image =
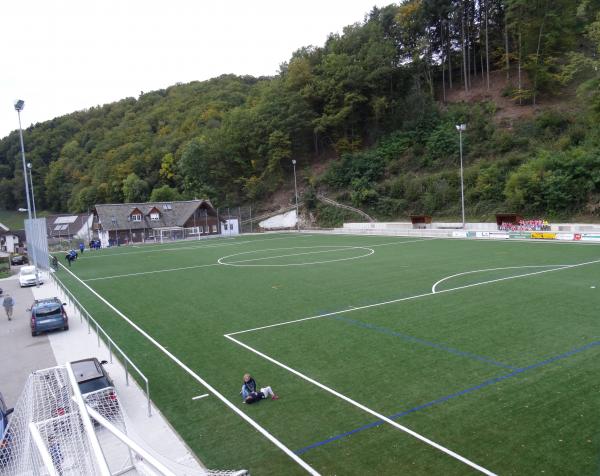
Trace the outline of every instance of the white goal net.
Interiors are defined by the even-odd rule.
[[[51,474],[45,467],[49,461],[54,468],[55,474],[70,475],[101,475],[99,468],[94,460],[88,439],[83,428],[82,417],[73,398],[66,371],[62,366],[33,372],[30,376],[12,415],[0,451],[0,475],[32,475]]]
[[[57,476],[134,475],[138,474],[172,476],[198,473],[187,471],[191,468],[169,467],[168,460],[164,455],[159,455],[146,449],[128,437],[124,414],[114,388],[110,387],[82,395],[68,363],[66,367],[55,367],[34,372],[29,377],[12,414],[4,436],[0,441],[0,476],[17,476],[42,475]],[[206,470],[201,474],[239,476],[249,474],[244,470]]]

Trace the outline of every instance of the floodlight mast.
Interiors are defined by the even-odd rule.
[[[21,151],[26,197],[28,217],[31,224],[32,213],[30,200],[28,178],[25,154],[23,135],[20,114],[24,107],[24,101],[20,99],[15,101],[14,107],[18,114],[19,130]],[[31,252],[35,268],[36,284],[39,288],[39,280],[36,255],[35,250],[35,246],[31,242]]]
[[[19,130],[21,151],[23,170],[25,186],[27,207],[28,213],[28,217],[31,221],[32,218],[29,190],[28,177],[26,165],[25,153],[23,136],[21,122],[20,113],[24,107],[24,100],[16,100],[14,106],[14,107],[18,114]]]
[[[296,209],[297,230],[299,231],[300,227],[300,221],[298,203],[297,181],[296,176],[296,160],[294,159],[292,160],[294,175],[295,199]]]
[[[464,124],[459,124],[455,126],[459,134],[460,161],[460,171],[461,193],[461,198],[462,220],[462,228],[465,229],[465,209],[464,190],[463,167],[463,153],[462,132],[466,131],[467,126],[463,123]]]
[[[32,173],[32,163],[28,161],[27,166],[27,167],[29,171],[29,181],[31,189],[31,197],[33,209],[33,218],[37,220],[36,207],[35,202],[34,189]]]

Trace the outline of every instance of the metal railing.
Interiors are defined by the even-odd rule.
[[[81,324],[84,318],[87,322],[88,328],[89,335],[93,326],[97,335],[97,339],[98,347],[100,347],[101,336],[108,348],[110,363],[113,363],[113,353],[121,356],[120,360],[124,367],[125,373],[126,385],[129,386],[129,368],[135,370],[145,385],[145,391],[147,398],[147,408],[148,416],[151,417],[151,404],[149,386],[149,380],[123,351],[112,339],[104,329],[99,324],[59,278],[55,276],[55,273],[50,272],[49,275],[56,285],[66,298],[70,300],[73,305],[79,312]]]

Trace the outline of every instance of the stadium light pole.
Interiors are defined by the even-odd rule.
[[[294,158],[292,161],[294,174],[294,178],[295,196],[296,211],[297,225],[297,229],[299,232],[299,227],[300,221],[298,203],[297,181],[296,176],[296,161]]]
[[[31,191],[31,196],[33,211],[33,219],[37,219],[35,200],[32,173],[32,166],[31,162],[27,162],[27,167],[29,171],[29,180]]]
[[[23,136],[21,123],[20,114],[24,107],[24,101],[19,99],[20,100],[15,101],[14,107],[17,112],[18,116],[19,127],[20,141],[22,161],[24,177],[26,196],[28,214],[28,218],[31,220],[32,216],[31,211],[30,197],[29,192],[28,177],[26,165],[25,153]]]
[[[460,161],[460,171],[461,193],[461,198],[462,220],[462,228],[465,229],[465,211],[464,190],[463,167],[463,149],[462,134],[466,129],[466,124],[462,123],[464,124],[459,124],[455,126],[459,134],[459,139]]]
[[[25,186],[28,216],[30,223],[32,218],[31,207],[29,192],[29,187],[27,175],[27,168],[26,164],[24,144],[20,114],[24,107],[24,101],[20,99],[15,101],[14,107],[17,112],[18,116],[20,140],[21,152],[23,169]],[[34,267],[35,265],[36,286],[39,287],[39,280],[35,247],[32,242],[31,250]]]

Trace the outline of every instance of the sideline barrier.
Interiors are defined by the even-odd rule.
[[[316,229],[304,230],[317,233],[324,232],[343,234],[415,237],[428,238],[443,238],[509,240],[518,240],[592,242],[600,242],[600,231],[594,231],[568,232],[572,229],[577,230],[582,228],[590,230],[594,230],[600,227],[588,225],[557,225],[553,227],[556,231],[505,231],[497,230],[495,225],[492,231],[490,224],[467,223],[464,230],[457,224],[450,229],[449,224],[443,223],[444,227],[420,228],[412,228],[412,224],[404,223],[379,223],[344,223],[343,228],[336,228],[332,230],[320,230]]]
[[[139,369],[133,362],[118,346],[91,315],[87,310],[54,273],[53,271],[49,273],[50,278],[62,293],[66,299],[70,300],[74,308],[78,310],[81,323],[85,317],[88,325],[88,334],[90,334],[92,325],[94,326],[97,337],[98,347],[100,347],[100,340],[102,339],[108,348],[110,363],[112,363],[113,357],[113,349],[116,354],[121,356],[120,360],[124,367],[125,373],[126,385],[129,386],[129,366],[135,371],[143,381],[147,398],[147,409],[148,417],[152,417],[151,410],[151,404],[149,386],[149,380]]]

